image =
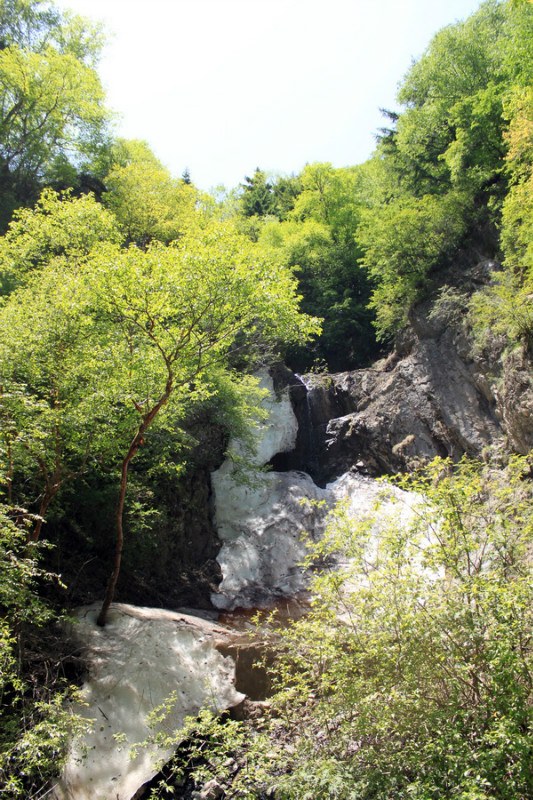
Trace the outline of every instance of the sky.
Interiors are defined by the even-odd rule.
[[[271,173],[296,174],[308,163],[324,161],[340,167],[364,162],[375,148],[375,132],[384,122],[378,108],[394,108],[398,84],[414,59],[420,58],[436,30],[468,16],[480,6],[480,0],[253,0],[56,0],[56,4],[104,24],[108,41],[99,68],[110,108],[117,112],[116,136],[146,140],[161,162],[178,178],[187,167],[195,184],[204,191],[223,184],[228,188],[236,186],[257,167]]]

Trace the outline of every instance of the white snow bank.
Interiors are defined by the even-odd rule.
[[[276,395],[272,378],[267,371],[263,370],[255,375],[259,380],[259,387],[268,391],[261,404],[268,413],[268,417],[264,423],[256,428],[256,443],[257,451],[254,461],[259,466],[266,465],[275,454],[292,451],[295,447],[298,430],[298,422],[294,413],[287,388]],[[233,441],[229,448],[239,450],[239,441]]]
[[[93,722],[92,732],[73,744],[62,780],[56,791],[56,797],[65,800],[130,800],[139,788],[158,772],[158,764],[169,759],[173,752],[154,747],[142,748],[136,758],[130,759],[131,746],[144,740],[151,733],[146,717],[175,691],[177,701],[161,727],[167,732],[180,729],[185,718],[196,714],[204,706],[221,711],[239,703],[245,697],[234,689],[234,662],[217,651],[214,643],[228,634],[224,629],[198,618],[159,609],[141,608],[115,603],[110,610],[107,624],[103,629],[95,624],[99,608],[95,605],[78,609],[74,634],[82,644],[90,673],[81,693],[88,706],[76,709]],[[124,735],[124,743],[116,744],[115,735]]]
[[[293,595],[305,589],[307,580],[299,565],[305,556],[306,548],[302,538],[304,534],[315,541],[322,535],[326,510],[332,508],[341,500],[347,500],[349,515],[355,520],[363,518],[373,511],[376,501],[384,488],[382,483],[356,474],[347,473],[324,489],[319,488],[307,474],[298,471],[260,473],[249,487],[234,481],[231,457],[212,476],[214,503],[214,521],[222,546],[218,556],[223,578],[217,592],[210,597],[215,607],[228,610],[240,607],[252,607],[266,603],[276,597]],[[260,384],[270,392],[262,403],[269,413],[268,421],[257,429],[257,466],[265,465],[276,453],[290,451],[295,445],[298,427],[287,390],[275,397],[272,379],[262,372]],[[382,523],[395,515],[406,520],[412,512],[407,494],[395,490],[398,497],[405,496],[404,504],[387,502],[379,512]],[[231,443],[230,449],[239,452],[239,441]],[[324,500],[322,507],[315,504]]]
[[[375,505],[385,489],[384,483],[348,472],[324,489],[318,488],[306,473],[289,471],[284,473],[268,473],[261,476],[259,486],[252,488],[234,484],[229,473],[217,476],[214,483],[215,497],[215,524],[223,545],[218,557],[223,577],[217,593],[210,596],[214,606],[223,609],[260,606],[276,597],[293,595],[306,589],[308,579],[300,566],[307,552],[304,535],[312,541],[318,541],[323,532],[326,513],[341,501],[347,501],[347,513],[356,523],[375,513]],[[380,528],[393,519],[403,526],[411,517],[414,496],[391,487],[396,503],[391,499],[383,502],[375,519],[374,532],[378,537]]]

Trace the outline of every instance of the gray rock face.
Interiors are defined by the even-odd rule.
[[[502,425],[506,432],[510,447],[519,453],[526,454],[533,446],[533,375],[531,359],[523,348],[518,348],[503,359],[502,368],[502,377],[497,391],[498,409],[502,419]]]
[[[458,319],[447,321],[442,315],[428,313],[430,308],[420,308],[413,316],[411,327],[404,332],[395,353],[372,368],[331,375],[305,375],[301,380],[308,389],[305,402],[312,447],[302,447],[283,457],[291,469],[306,470],[322,486],[347,471],[360,471],[373,475],[409,470],[436,456],[459,459],[464,455],[481,458],[488,447],[525,453],[533,447],[533,382],[531,357],[521,348],[503,356],[501,344],[495,340],[482,352],[477,350],[469,333]],[[301,422],[303,403],[292,385],[293,404]]]
[[[392,472],[411,468],[417,462],[439,456],[448,456],[457,459],[465,454],[478,456],[486,447],[501,440],[503,433],[494,402],[490,403],[476,384],[475,373],[458,355],[451,330],[438,339],[419,340],[408,355],[395,361],[389,361],[373,370],[366,370],[334,376],[330,392],[343,398],[344,402],[351,405],[351,412],[326,422],[323,443],[325,467],[339,474],[361,461],[372,474]]]

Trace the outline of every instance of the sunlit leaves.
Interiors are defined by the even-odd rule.
[[[309,336],[319,328],[316,320],[299,314],[295,282],[290,270],[229,227],[216,223],[195,225],[170,247],[156,242],[143,250],[133,245],[122,249],[113,217],[90,197],[63,201],[51,192],[45,193],[35,211],[22,210],[0,244],[0,258],[6,289],[13,289],[0,310],[1,347],[1,423],[4,460],[2,474],[7,494],[19,502],[39,499],[41,516],[67,480],[76,479],[98,456],[113,465],[127,449],[136,431],[148,429],[157,413],[165,417],[167,426],[173,413],[176,428],[184,410],[207,399],[215,386],[214,373],[242,354],[262,356],[282,341]],[[19,494],[22,477],[25,492]]]
[[[282,222],[270,217],[265,220],[259,235],[260,246],[275,253],[296,269],[305,311],[324,318],[323,333],[313,347],[315,359],[327,363],[332,370],[358,365],[365,362],[375,345],[369,312],[365,309],[369,292],[367,277],[358,262],[361,252],[358,239],[358,228],[363,210],[367,204],[367,181],[364,172],[358,168],[335,169],[329,163],[315,163],[305,167],[299,177],[301,190],[295,201],[293,209]],[[309,369],[314,361],[308,352],[302,348],[291,351],[291,357],[299,369]]]
[[[50,47],[42,54],[12,48],[0,50],[0,156],[4,165],[12,172],[31,177],[43,177],[55,158],[64,155],[76,161],[91,153],[98,144],[98,138],[107,116],[103,106],[103,93],[96,73],[70,54],[63,54]]]
[[[465,228],[463,209],[464,201],[460,195],[451,194],[448,198],[437,198],[431,195],[418,199],[404,199],[370,210],[367,214],[360,229],[359,234],[364,250],[363,262],[377,284],[370,303],[376,312],[376,325],[379,338],[385,338],[405,322],[410,307],[424,296],[428,289],[431,271],[441,265],[448,254],[452,254]]]
[[[91,197],[86,195],[68,202],[53,191],[45,190],[34,209],[21,209],[16,212],[6,235],[0,239],[0,278],[3,295],[31,279],[31,273],[55,262],[59,267],[59,260],[63,259],[63,266],[68,265],[68,270],[73,271],[76,264],[87,256],[98,242],[121,242],[121,237],[114,217]]]
[[[345,566],[340,574],[325,573],[315,584],[316,598],[310,615],[281,635],[285,648],[282,664],[276,741],[287,735],[291,750],[278,749],[286,768],[277,773],[276,785],[281,796],[347,797],[367,798],[412,797],[480,797],[512,800],[532,793],[529,751],[533,657],[530,634],[533,602],[529,553],[533,524],[527,460],[515,458],[504,473],[464,461],[457,470],[439,459],[418,479],[405,479],[403,486],[420,494],[409,525],[394,523],[384,528],[357,527],[341,512],[330,533],[329,546],[343,553]],[[342,790],[335,788],[342,777]]]
[[[371,304],[377,311],[379,336],[387,338],[404,322],[412,305],[431,290],[431,276],[452,266],[455,253],[463,246],[466,236],[485,257],[499,258],[497,236],[503,207],[502,243],[508,260],[512,259],[518,269],[523,258],[529,259],[529,187],[524,176],[530,165],[528,93],[531,82],[531,42],[533,38],[533,7],[528,3],[485,2],[473,16],[438,32],[421,58],[413,64],[403,81],[397,98],[405,109],[393,117],[394,128],[385,130],[376,154],[385,190],[380,204],[375,202],[362,230],[364,261],[376,285]],[[508,178],[523,181],[509,190]]]
[[[86,728],[86,723],[72,713],[69,704],[65,703],[68,687],[55,676],[50,675],[46,685],[38,686],[35,675],[23,673],[23,626],[32,625],[34,629],[51,621],[53,614],[37,593],[37,583],[49,577],[36,564],[37,547],[28,547],[23,531],[13,523],[11,509],[0,506],[0,677],[0,794],[10,798],[25,798],[47,794],[51,781],[56,777],[72,737]]]
[[[156,158],[145,143],[133,141],[129,142],[120,140],[116,145],[114,151],[117,162],[106,178],[107,191],[104,197],[104,202],[114,213],[121,229],[127,239],[140,245],[145,245],[154,239],[166,243],[178,238],[189,225],[193,224],[199,194],[193,186],[172,178],[169,172]]]

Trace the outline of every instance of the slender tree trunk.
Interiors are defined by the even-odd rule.
[[[38,518],[32,531],[28,534],[27,541],[33,543],[37,543],[39,540],[42,527],[45,515],[53,499],[59,490],[59,487],[46,491],[40,505]]]
[[[144,434],[161,408],[165,405],[173,389],[173,375],[169,363],[167,363],[168,377],[164,392],[159,400],[143,417],[136,434],[122,463],[120,486],[116,514],[117,536],[114,565],[108,584],[104,600],[96,623],[103,628],[106,624],[108,611],[113,599],[120,571],[124,538],[123,523],[123,515],[129,465],[143,441]]]
[[[127,483],[129,465],[141,443],[141,435],[137,433],[122,464],[119,497],[117,505],[116,514],[117,539],[116,544],[114,566],[108,584],[105,596],[97,621],[98,626],[105,626],[109,608],[113,600],[116,587],[120,571],[124,538],[123,527],[123,513]]]

